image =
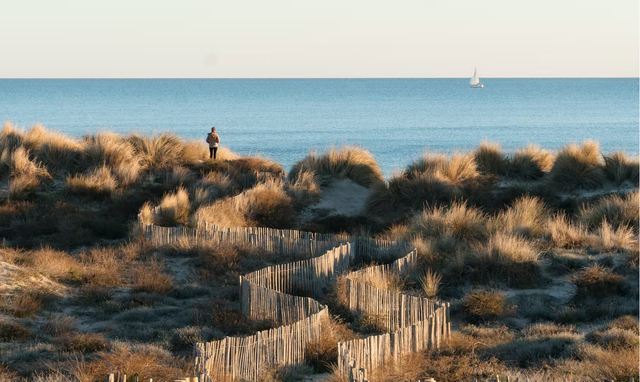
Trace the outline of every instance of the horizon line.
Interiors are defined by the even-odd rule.
[[[93,80],[120,80],[124,79],[153,80],[159,79],[176,80],[188,79],[211,80],[269,80],[273,79],[282,80],[331,80],[340,79],[351,80],[394,79],[467,79],[471,77],[0,77],[0,80],[74,80],[78,79]],[[630,76],[578,77],[489,77],[483,76],[482,79],[640,79],[639,76]]]

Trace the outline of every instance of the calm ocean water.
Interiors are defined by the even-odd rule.
[[[333,145],[356,144],[372,151],[387,175],[418,157],[427,149],[444,151],[473,148],[483,139],[498,141],[507,149],[514,149],[531,142],[554,150],[565,144],[589,138],[599,140],[604,151],[621,150],[637,154],[639,150],[639,80],[635,79],[483,79],[485,89],[470,89],[468,79],[209,79],[24,80],[0,79],[0,121],[9,121],[28,128],[37,122],[75,137],[102,130],[121,132],[172,132],[188,139],[204,139],[211,126],[217,126],[223,145],[239,153],[259,153],[282,163],[287,169],[311,150],[321,150]]]

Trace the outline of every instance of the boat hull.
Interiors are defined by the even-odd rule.
[[[481,84],[475,84],[469,86],[472,88],[483,88],[484,86],[484,85],[480,83]]]

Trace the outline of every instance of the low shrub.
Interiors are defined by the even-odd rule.
[[[597,344],[605,348],[610,349],[631,348],[638,347],[639,341],[638,335],[632,331],[618,328],[612,328],[603,331],[597,330],[589,332],[585,337],[586,340],[592,343]]]
[[[589,297],[602,297],[614,295],[619,295],[624,293],[624,277],[613,273],[611,269],[598,264],[592,266],[581,271],[571,280],[576,286],[577,290],[574,298],[578,300]]]
[[[631,331],[637,335],[640,335],[640,329],[637,317],[627,315],[618,318],[613,321],[607,326],[612,329],[614,328]]]
[[[487,290],[476,290],[466,295],[464,299],[464,305],[463,307],[465,315],[472,321],[483,321],[496,319],[502,315],[505,308],[505,295],[502,293],[498,293]]]
[[[316,175],[321,177],[328,176],[337,176],[341,178],[347,178],[365,187],[370,187],[383,184],[383,177],[380,169],[372,154],[368,151],[355,147],[346,146],[339,149],[333,148],[319,156],[315,153],[311,153],[304,158],[293,165],[289,173],[289,180],[294,182],[299,174],[307,170],[313,170]]]
[[[557,187],[564,190],[573,190],[578,188],[587,189],[594,189],[602,186],[606,178],[601,159],[598,142],[592,141],[586,141],[581,145],[572,144],[564,146],[562,150],[558,153],[554,164],[550,172],[550,181]]]
[[[133,287],[134,290],[138,291],[161,294],[166,294],[173,286],[172,277],[164,272],[164,266],[162,262],[154,258],[149,263],[139,267],[133,273],[134,278]]]
[[[2,320],[0,323],[0,339],[4,342],[13,342],[24,341],[32,337],[32,332],[19,323],[8,321]]]
[[[92,353],[107,350],[110,348],[110,344],[104,338],[101,333],[76,333],[71,335],[66,336],[61,339],[61,344],[64,350],[69,352]]]

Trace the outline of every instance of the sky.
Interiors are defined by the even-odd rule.
[[[503,0],[267,0],[117,0],[103,1],[71,0],[0,0],[0,78],[294,78],[409,77],[414,78],[469,77],[477,65],[481,77],[639,77],[639,0],[547,0],[525,1]]]

